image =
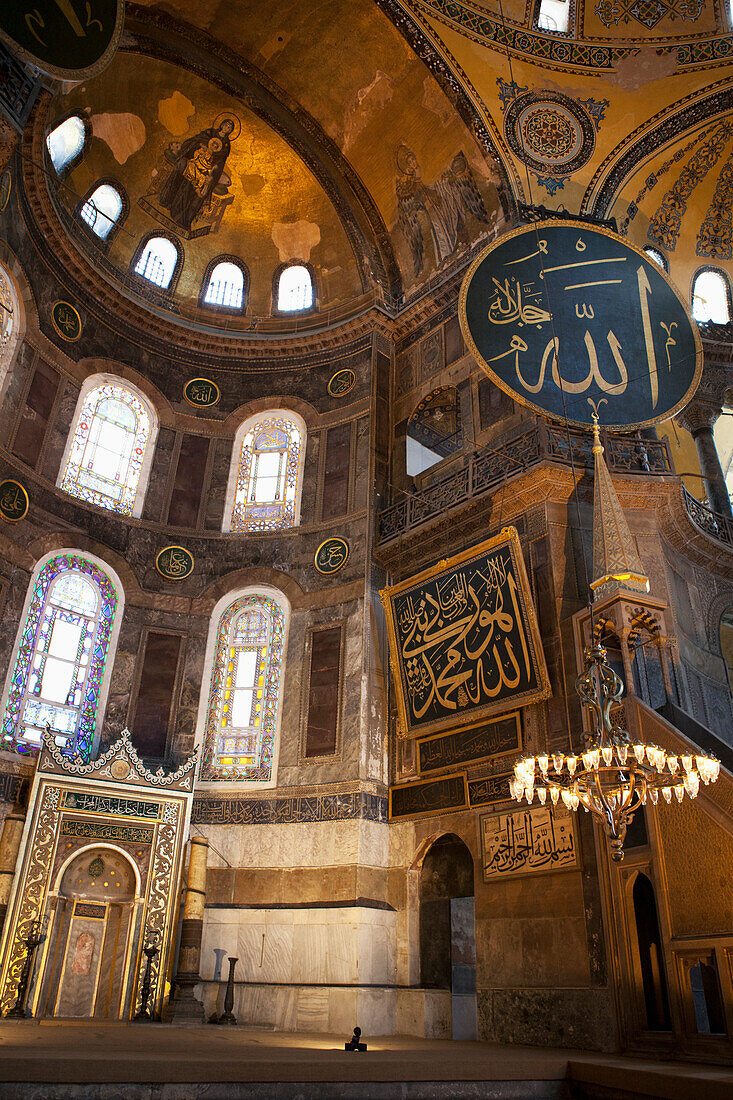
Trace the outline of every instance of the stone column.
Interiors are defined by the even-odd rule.
[[[709,506],[716,512],[733,519],[730,499],[713,437],[713,427],[723,408],[705,401],[693,401],[678,417],[678,421],[692,436],[696,446]]]
[[[176,978],[176,994],[168,1013],[169,1018],[177,1020],[187,1019],[204,1022],[204,1006],[193,996],[193,988],[200,980],[200,957],[206,889],[208,838],[193,835],[190,839],[190,856],[184,903],[180,945]]]
[[[5,819],[0,840],[0,932],[2,932],[17,861],[25,819],[25,812],[15,807]]]

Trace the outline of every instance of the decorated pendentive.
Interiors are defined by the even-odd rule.
[[[314,562],[316,568],[322,575],[330,575],[339,571],[345,564],[348,559],[350,551],[349,543],[345,539],[338,537],[332,537],[321,543],[316,552]]]
[[[81,335],[83,326],[80,315],[74,306],[67,302],[62,300],[54,303],[51,312],[51,319],[55,332],[63,339],[70,342],[76,342]]]
[[[192,573],[194,566],[194,559],[192,555],[186,548],[175,545],[166,547],[157,554],[155,565],[160,575],[169,580],[183,580]]]
[[[7,3],[0,8],[0,38],[16,56],[55,78],[78,80],[97,74],[108,64],[115,52],[122,31],[125,4],[120,0],[86,0],[85,4],[56,0],[33,0],[33,4]]]
[[[354,371],[349,368],[344,368],[333,374],[328,383],[328,393],[333,397],[342,397],[349,393],[353,388],[355,384],[356,378]]]
[[[609,105],[608,100],[578,100],[562,93],[548,90],[532,91],[499,78],[499,93],[504,111],[504,132],[512,152],[537,175],[538,181],[551,195],[563,188],[568,179],[589,161],[595,149],[596,135]]]
[[[6,522],[15,523],[23,519],[28,512],[29,504],[29,497],[23,485],[11,478],[0,482],[0,515]]]
[[[184,384],[184,399],[191,405],[197,408],[210,408],[217,404],[220,398],[220,390],[214,382],[205,378],[191,378]]]
[[[0,176],[0,212],[4,211],[8,204],[12,188],[12,176],[10,170],[6,169]]]
[[[698,384],[703,367],[702,344],[687,303],[661,267],[639,249],[609,230],[575,221],[554,219],[510,231],[476,257],[462,285],[459,307],[461,327],[468,346],[482,370],[511,397],[546,417],[583,428],[591,428],[596,411],[602,428],[623,431],[654,425],[674,415],[689,401]]]

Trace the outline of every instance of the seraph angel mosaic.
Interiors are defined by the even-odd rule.
[[[460,152],[454,156],[449,166],[431,186],[423,181],[420,167],[414,152],[402,143],[396,151],[396,189],[399,226],[411,253],[415,276],[419,275],[425,267],[425,230],[429,231],[436,262],[438,266],[455,252],[469,215],[482,223],[488,224],[489,218],[480,190],[464,153]]]
[[[109,654],[109,646],[118,600],[112,581],[98,565],[77,554],[59,554],[49,560],[38,574],[21,634],[2,721],[2,748],[24,753],[41,746],[43,729],[49,726],[64,751],[89,759],[94,741],[101,684]]]
[[[231,190],[232,178],[225,170],[232,144],[241,134],[241,122],[234,114],[224,114],[215,119],[213,124],[181,142],[172,142],[165,149],[160,163],[153,175],[149,192],[138,201],[141,207],[163,225],[187,239],[203,236],[218,230],[227,207],[235,200]]]

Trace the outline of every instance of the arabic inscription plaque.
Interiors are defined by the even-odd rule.
[[[510,526],[497,536],[426,571],[381,592],[387,620],[391,662],[396,686],[400,737],[415,737],[474,723],[492,715],[548,698],[550,688],[518,535]]]
[[[63,301],[58,301],[52,306],[51,317],[53,327],[57,334],[65,340],[71,342],[78,340],[82,332],[82,325],[81,318],[77,310],[70,303]]]
[[[350,550],[348,542],[340,537],[334,537],[324,541],[318,548],[314,557],[314,563],[317,570],[324,575],[330,575],[339,571],[345,564],[349,556]]]
[[[187,381],[184,387],[184,398],[191,405],[197,408],[210,408],[219,402],[220,392],[215,383],[208,379],[202,378],[192,378]]]
[[[189,551],[182,547],[173,545],[167,547],[160,551],[156,558],[156,568],[160,575],[170,580],[182,580],[190,575],[194,567],[194,560]]]
[[[510,231],[481,253],[465,276],[460,299],[460,321],[466,342],[484,372],[515,400],[550,418],[588,428],[596,409],[602,426],[623,431],[658,423],[674,415],[691,399],[702,373],[702,346],[697,327],[684,300],[660,266],[645,253],[610,231],[576,222],[554,220]]]
[[[11,478],[0,482],[0,516],[8,522],[15,523],[24,518],[28,511],[29,505],[29,498],[24,486]]]
[[[563,807],[546,807],[528,808],[511,812],[486,814],[481,819],[482,849],[485,881],[549,871],[567,870],[579,866],[573,814]]]
[[[521,748],[519,713],[508,716],[442,736],[435,736],[418,741],[418,763],[420,773],[441,770],[457,764],[464,764],[496,755],[509,753],[516,754]]]

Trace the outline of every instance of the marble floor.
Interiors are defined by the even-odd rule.
[[[370,1046],[366,1054],[345,1053],[343,1043],[350,1035],[291,1034],[209,1026],[182,1027],[169,1024],[115,1024],[90,1021],[0,1021],[0,1097],[4,1100],[235,1100],[470,1100],[574,1100],[578,1097],[644,1098],[726,1100],[733,1098],[733,1068],[569,1051],[499,1046],[476,1042],[364,1036]]]

